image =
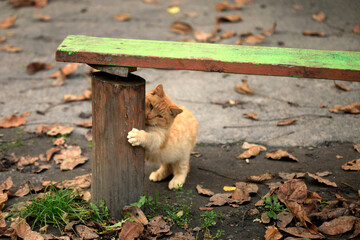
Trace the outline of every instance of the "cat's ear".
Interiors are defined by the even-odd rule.
[[[161,84],[159,84],[156,88],[152,90],[151,94],[154,95],[158,95],[156,96],[162,97],[164,96],[163,85]]]
[[[182,112],[183,112],[183,110],[176,106],[172,106],[170,109],[171,115],[174,117]]]

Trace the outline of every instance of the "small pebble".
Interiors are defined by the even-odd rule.
[[[246,159],[245,161],[248,165],[250,163],[249,159]]]

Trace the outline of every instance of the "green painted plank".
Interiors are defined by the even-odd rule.
[[[80,35],[69,35],[59,47],[57,51],[65,51],[70,55],[79,52],[89,52],[101,54],[109,54],[115,56],[121,56],[125,57],[132,56],[177,59],[212,60],[227,63],[239,62],[243,63],[260,64],[283,65],[337,69],[356,70],[360,70],[360,52],[315,50],[307,49],[283,48],[233,45],[200,43],[192,43],[165,41],[142,40],[128,39],[106,38],[92,37]]]

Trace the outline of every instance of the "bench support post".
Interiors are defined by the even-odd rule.
[[[145,123],[145,80],[138,76],[130,74],[126,77],[122,77],[102,72],[95,72],[92,77],[92,110],[93,132],[92,159],[92,182],[91,187],[92,203],[99,204],[103,199],[110,211],[110,216],[120,219],[122,208],[126,205],[138,201],[140,196],[144,194],[144,149],[140,147],[132,147],[127,141],[127,134],[133,128],[144,129]]]

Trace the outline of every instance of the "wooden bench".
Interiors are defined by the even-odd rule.
[[[97,203],[103,198],[110,210],[112,216],[119,217],[123,205],[137,201],[144,192],[144,150],[139,147],[132,147],[127,141],[127,133],[133,128],[144,129],[144,114],[145,80],[135,75],[129,73],[135,71],[137,67],[146,68],[190,70],[261,75],[284,76],[302,78],[313,78],[352,81],[360,81],[360,52],[335,51],[247,46],[215,44],[125,39],[104,38],[75,35],[70,35],[61,43],[56,52],[56,61],[86,63],[103,72],[93,74],[92,81],[93,144],[92,161],[92,201]]]

